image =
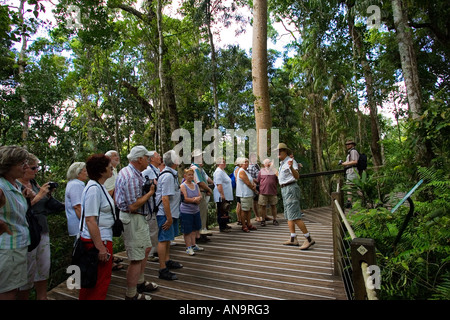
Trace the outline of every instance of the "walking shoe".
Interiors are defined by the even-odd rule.
[[[196,245],[192,246],[194,252],[200,251],[204,251],[204,248],[203,247],[199,247],[196,243]]]
[[[305,240],[301,247],[300,246],[300,250],[306,250],[310,247],[315,244],[315,241],[310,238],[311,241],[310,241],[307,239],[305,239]]]
[[[146,281],[142,283],[137,285],[137,291],[138,293],[151,292],[157,289],[158,289],[159,285],[153,282],[151,282]]]
[[[178,262],[172,260],[168,260],[167,262],[166,260],[166,268],[171,269],[178,269],[183,268],[183,265]]]
[[[297,239],[297,236],[293,237],[290,237],[290,240],[287,241],[282,244],[284,245],[295,246],[299,246],[299,243]]]
[[[176,280],[178,279],[176,275],[176,274],[173,273],[169,271],[169,270],[166,266],[166,268],[159,270],[159,278],[165,280]]]
[[[186,250],[186,253],[191,256],[195,255],[195,253],[192,247],[188,247]]]
[[[133,297],[129,297],[125,295],[125,300],[152,300],[151,296],[149,295],[142,294],[140,293],[135,293],[137,294]]]

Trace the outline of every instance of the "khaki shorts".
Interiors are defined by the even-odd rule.
[[[27,283],[27,257],[28,247],[17,249],[0,249],[0,293],[5,293],[19,288]]]
[[[281,192],[283,201],[284,209],[284,215],[287,220],[297,220],[302,218],[302,214],[300,204],[300,188],[298,184],[294,183],[281,188]]]
[[[250,211],[252,209],[253,205],[253,197],[242,197],[240,198],[241,202],[241,210],[246,211]]]
[[[124,229],[123,235],[125,248],[126,248],[128,259],[132,261],[140,261],[145,259],[145,253],[146,249],[151,247],[152,245],[150,238],[149,226],[145,216],[138,214],[131,214],[126,212],[120,211],[120,219],[123,223]]]
[[[278,199],[277,195],[266,195],[260,194],[259,197],[258,204],[261,206],[272,205],[276,205],[278,201]]]

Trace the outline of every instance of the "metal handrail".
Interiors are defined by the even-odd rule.
[[[345,215],[338,201],[335,199],[334,201],[340,215],[350,235],[352,240],[356,238],[356,236],[353,230],[345,216]]]

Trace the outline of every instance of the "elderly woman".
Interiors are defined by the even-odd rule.
[[[79,224],[81,216],[81,195],[85,186],[85,181],[87,180],[88,176],[86,168],[86,164],[83,162],[74,162],[69,168],[67,172],[67,179],[68,181],[65,192],[65,199],[66,213],[68,228],[69,236],[74,236],[78,235],[79,231]]]
[[[236,178],[236,196],[240,197],[241,209],[241,214],[242,230],[245,232],[250,232],[250,230],[256,230],[256,227],[251,225],[251,211],[253,204],[253,198],[256,191],[256,185],[253,181],[252,177],[248,171],[249,161],[247,158],[245,158],[241,167],[238,171]]]
[[[47,212],[46,205],[51,196],[51,191],[48,182],[41,186],[35,181],[36,175],[39,170],[39,160],[34,154],[29,154],[28,159],[28,167],[22,177],[18,179],[21,185],[22,189],[26,189],[30,196],[31,206],[33,213],[37,218],[42,230],[39,245],[27,254],[28,268],[28,283],[20,288],[20,299],[28,299],[30,290],[34,286],[36,290],[36,300],[47,300],[47,281],[50,271],[50,250],[49,229],[47,221]]]
[[[114,201],[109,194],[103,184],[106,180],[112,176],[113,168],[110,163],[111,159],[103,154],[91,155],[86,162],[86,167],[88,174],[91,179],[87,184],[82,193],[82,204],[81,239],[86,250],[88,250],[94,247],[98,250],[98,265],[97,282],[94,288],[80,288],[79,300],[105,300],[111,278],[113,260],[111,257],[113,250],[112,238],[113,234],[112,227],[114,223]]]
[[[27,283],[27,255],[30,239],[26,214],[28,205],[26,199],[27,193],[26,189],[22,194],[19,184],[15,181],[23,176],[28,167],[28,153],[24,148],[16,146],[0,146],[0,221],[4,232],[0,234],[0,300],[11,300],[15,299],[19,288]]]
[[[225,171],[226,163],[224,158],[221,157],[216,160],[217,166],[213,176],[213,180],[215,185],[214,192],[214,200],[217,206],[217,219],[219,226],[220,232],[230,232],[227,222],[229,221],[228,211],[229,213],[229,202],[233,201],[233,192],[231,179]]]

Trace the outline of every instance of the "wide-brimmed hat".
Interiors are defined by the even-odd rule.
[[[356,146],[356,142],[354,142],[354,141],[350,139],[346,141],[345,145],[354,144],[352,145]]]
[[[194,149],[192,153],[191,154],[192,157],[197,157],[203,155],[203,152],[199,149]]]
[[[277,147],[277,150],[283,150],[283,149],[287,151],[288,154],[292,152],[291,151],[287,146],[285,143],[279,143]]]

